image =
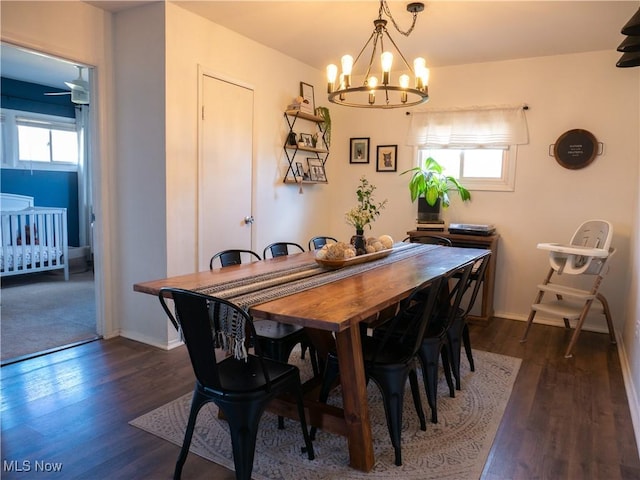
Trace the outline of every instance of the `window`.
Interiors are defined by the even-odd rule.
[[[526,106],[516,106],[459,108],[419,112],[413,113],[406,143],[417,147],[419,165],[428,157],[432,157],[443,166],[448,174],[460,180],[463,185],[471,190],[514,191],[517,149],[517,145],[528,143],[528,134],[525,115]]]
[[[2,168],[23,168],[45,170],[77,171],[80,160],[80,136],[75,118],[60,117],[35,113],[3,109],[0,115]]]
[[[464,186],[470,190],[514,191],[515,178],[516,146],[500,148],[475,148],[471,147],[465,148],[438,147],[418,148],[418,164],[422,165],[427,157],[432,157],[443,167],[446,173],[461,181]]]
[[[18,160],[30,162],[63,163],[78,164],[78,137],[75,127],[75,122],[66,123],[32,119],[24,117],[16,117],[16,123],[18,134]]]

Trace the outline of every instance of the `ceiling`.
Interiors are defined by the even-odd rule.
[[[435,67],[610,49],[614,51],[624,38],[619,31],[638,9],[640,2],[588,1],[425,1],[425,10],[419,14],[416,27],[408,38],[399,34],[389,21],[388,31],[409,62],[417,56],[424,56],[429,67]],[[354,1],[177,1],[178,5],[265,45],[322,70],[330,63],[338,64],[341,56],[347,52],[356,57],[373,31],[373,20],[378,17],[379,0]],[[406,30],[410,26],[411,16],[406,10],[407,1],[388,1],[393,16],[401,29]]]
[[[409,62],[416,56],[424,56],[429,67],[435,67],[602,50],[615,50],[625,37],[619,31],[640,7],[640,1],[451,1],[438,0],[425,2],[426,9],[419,14],[416,27],[409,37],[398,34],[390,21],[387,29]],[[197,1],[177,0],[175,4],[256,41],[321,70],[329,63],[337,63],[345,52],[356,56],[373,30],[373,20],[378,17],[379,2],[374,0],[349,1]],[[5,44],[0,47],[0,70],[4,76],[66,89],[64,82],[77,77],[77,70],[72,62],[61,62],[44,56],[29,54]],[[411,16],[406,10],[406,1],[388,1],[393,16],[400,29],[406,30],[410,26]],[[92,1],[88,3],[114,13],[143,5],[147,1]]]

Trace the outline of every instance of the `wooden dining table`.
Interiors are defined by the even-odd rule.
[[[305,396],[305,409],[309,423],[326,431],[347,437],[350,467],[367,472],[373,468],[375,462],[367,396],[367,391],[361,346],[361,322],[370,322],[379,313],[394,307],[397,303],[408,296],[415,287],[456,270],[462,266],[490,254],[490,250],[410,244],[417,249],[413,255],[319,286],[251,306],[249,311],[256,320],[265,319],[327,331],[334,334],[342,386],[342,408],[319,403],[316,396]],[[244,279],[285,268],[315,263],[315,252],[307,252],[135,284],[134,291],[157,295],[162,287],[170,287],[197,290],[205,286]],[[290,402],[278,400],[269,408],[277,414],[296,418],[297,412]],[[399,244],[394,248],[405,248]]]

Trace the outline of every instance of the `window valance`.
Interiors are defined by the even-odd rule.
[[[528,132],[524,105],[516,106],[471,107],[467,108],[439,110],[428,110],[413,113],[407,138],[407,144],[414,146],[503,146],[528,143]]]

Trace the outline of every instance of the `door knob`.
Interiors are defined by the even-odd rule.
[[[244,219],[245,224],[251,224],[255,221],[254,220],[253,216],[246,216]]]

